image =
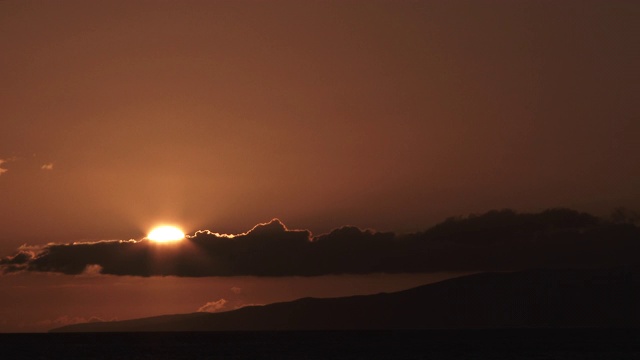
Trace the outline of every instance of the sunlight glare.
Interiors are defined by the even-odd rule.
[[[168,242],[172,242],[179,241],[185,238],[185,234],[179,228],[172,226],[161,226],[155,228],[147,235],[147,239],[151,240],[151,241],[163,243]]]

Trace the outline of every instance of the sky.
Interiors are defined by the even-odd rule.
[[[640,209],[640,135],[637,24],[640,7],[636,1],[182,1],[6,1],[0,2],[0,168],[0,257],[15,255],[18,248],[56,249],[45,244],[141,239],[157,224],[174,224],[191,236],[204,229],[216,234],[245,234],[277,217],[284,230],[303,230],[307,240],[346,226],[405,235],[423,231],[449,217],[509,208],[528,213],[562,206],[605,216],[618,206]],[[344,277],[329,274],[308,278],[272,278],[249,272],[241,277],[143,277],[96,274],[83,268],[80,275],[14,273],[0,277],[0,288],[23,289],[2,306],[5,316],[0,331],[43,329],[57,319],[122,318],[169,312],[189,312],[224,298],[228,306],[240,304],[234,287],[251,294],[250,288],[272,288],[242,300],[246,303],[262,303],[311,295],[347,295],[354,285],[359,293],[394,290],[433,280],[434,273],[368,275],[372,268]],[[158,312],[142,310],[144,302],[127,314],[113,310],[130,296],[150,298],[137,284],[161,288]],[[93,305],[74,311],[62,305],[84,285],[113,295],[107,308],[103,296],[95,296]],[[178,283],[198,293],[191,301],[165,300]],[[28,309],[41,306],[42,293],[54,300],[36,315]],[[7,320],[10,313],[31,315]],[[463,267],[442,271],[475,271]]]

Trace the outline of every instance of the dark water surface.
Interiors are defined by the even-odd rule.
[[[268,332],[204,332],[156,333],[104,333],[0,334],[0,346],[2,358],[25,359],[435,359],[640,359],[640,330],[618,329],[573,329],[551,330],[529,329],[504,330],[437,330],[415,331],[332,331]]]

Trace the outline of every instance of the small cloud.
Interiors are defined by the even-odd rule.
[[[220,300],[209,302],[208,302],[204,305],[198,309],[198,312],[217,312],[223,310],[227,302],[227,300],[223,299],[218,299]]]
[[[5,167],[11,162],[15,162],[19,160],[20,160],[20,158],[15,156],[11,157],[5,158],[0,158],[0,175],[10,170],[9,169]]]
[[[42,171],[43,170],[53,170],[54,164],[52,163],[48,163],[41,166]]]
[[[235,287],[235,286],[231,288],[231,291],[235,294],[240,294],[242,291],[243,290],[239,287]]]
[[[5,159],[0,159],[0,175],[2,175],[2,174],[7,172],[9,170],[7,169],[2,167],[2,164],[6,163],[9,161]]]
[[[97,264],[89,264],[91,265],[87,265],[81,275],[90,277],[95,276],[101,275],[101,274],[103,267]]]
[[[0,265],[4,265],[8,264],[19,265],[25,264],[35,257],[35,253],[27,249],[21,249],[17,254],[0,259]]]

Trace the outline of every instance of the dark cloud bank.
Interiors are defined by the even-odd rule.
[[[492,211],[482,215],[451,218],[423,232],[402,235],[378,232],[346,226],[314,238],[308,230],[289,230],[277,219],[256,226],[247,233],[231,236],[201,230],[181,243],[171,245],[152,243],[147,240],[105,241],[89,243],[51,244],[40,247],[21,247],[17,254],[1,259],[0,266],[4,273],[20,271],[51,272],[69,274],[95,273],[142,276],[171,275],[188,277],[253,275],[258,276],[311,276],[331,274],[401,273],[447,271],[495,271],[534,268],[637,267],[640,262],[640,228],[630,222],[606,221],[587,214],[565,209],[553,209],[535,214],[520,214],[510,210]]]

